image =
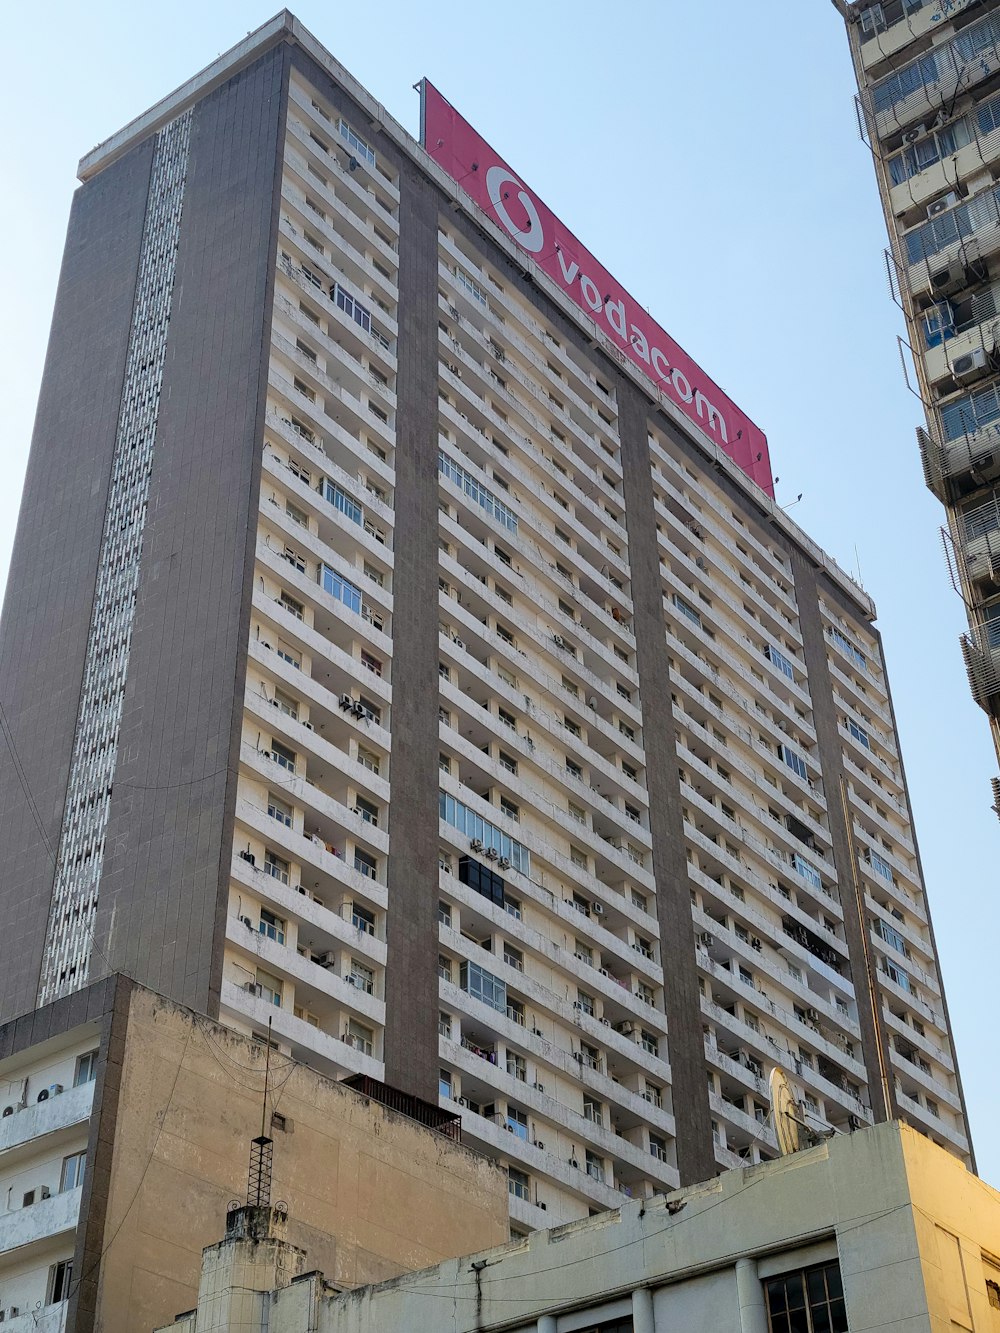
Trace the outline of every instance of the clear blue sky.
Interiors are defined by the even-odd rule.
[[[394,0],[353,8],[301,0],[294,12],[412,133],[417,131],[416,79],[426,74],[768,435],[782,504],[804,497],[791,513],[847,570],[857,571],[878,605],[930,898],[982,1176],[1000,1187],[1000,1144],[993,1137],[1000,1078],[987,1016],[998,1002],[998,822],[990,807],[989,779],[996,771],[987,722],[970,697],[957,644],[965,620],[941,554],[942,511],[924,487],[913,435],[921,407],[903,383],[896,343],[902,318],[887,294],[882,254],[885,238],[869,154],[856,133],[851,70],[841,21],[829,0],[749,5],[740,0],[684,5],[642,0],[619,6],[586,0],[478,5],[437,0],[418,6]],[[0,90],[5,205],[0,216],[0,356],[5,422],[0,442],[0,570],[6,571],[78,157],[272,15],[270,8],[227,0],[147,6],[51,0],[11,49]]]

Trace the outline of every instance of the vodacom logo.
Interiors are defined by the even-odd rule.
[[[504,166],[494,165],[486,173],[487,190],[490,201],[502,224],[515,240],[529,253],[537,253],[542,249],[544,238],[541,220],[534,202],[525,190],[521,182]],[[505,186],[515,186],[518,192],[517,198],[527,214],[529,225],[526,230],[512,219],[508,211],[506,202],[509,195],[505,190]]]

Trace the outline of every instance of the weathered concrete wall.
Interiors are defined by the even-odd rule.
[[[154,994],[136,987],[130,1001],[110,1179],[104,1240],[106,1252],[98,1299],[98,1328],[148,1330],[197,1305],[202,1250],[223,1235],[228,1201],[246,1196],[250,1141],[261,1132],[265,1048]],[[321,1268],[330,1280],[348,1285],[376,1282],[435,1263],[446,1257],[504,1242],[508,1233],[506,1175],[483,1158],[280,1055],[271,1052],[268,1107],[286,1118],[286,1130],[275,1128],[272,1198],[285,1200],[289,1208],[288,1241],[306,1251],[308,1268]]]

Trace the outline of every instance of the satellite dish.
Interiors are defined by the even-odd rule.
[[[779,1149],[783,1156],[796,1152],[800,1148],[801,1138],[800,1134],[799,1105],[785,1072],[776,1065],[770,1072],[768,1083],[776,1136]]]

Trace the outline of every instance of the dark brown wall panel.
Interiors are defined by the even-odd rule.
[[[0,702],[17,751],[20,773],[6,738],[0,739],[0,862],[5,867],[0,893],[0,1022],[30,1009],[35,1001],[83,673],[120,400],[152,154],[152,142],[143,143],[76,192],[72,208],[0,630]],[[32,796],[46,838],[39,833],[23,783]]]
[[[217,997],[225,887],[228,880],[259,483],[261,424],[266,392],[276,166],[282,120],[284,49],[277,47],[196,106],[194,120],[131,654],[96,931],[103,953],[92,960],[92,978],[111,966],[196,1009],[213,1012]]]

